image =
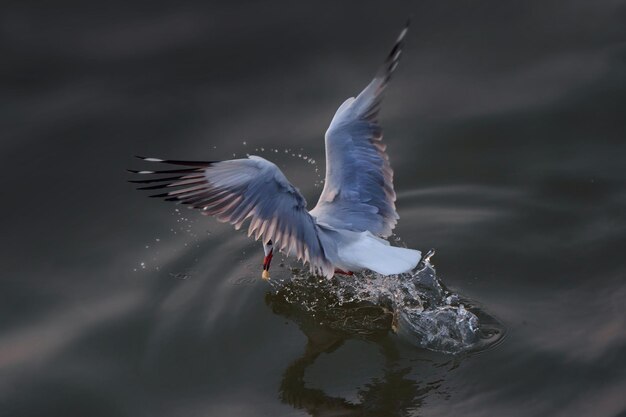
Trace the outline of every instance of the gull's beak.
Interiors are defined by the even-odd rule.
[[[271,263],[271,262],[273,255],[273,249],[271,240],[266,244],[264,246],[264,251],[265,255],[264,259],[263,264],[262,278],[265,280],[269,280],[270,278],[269,270]]]

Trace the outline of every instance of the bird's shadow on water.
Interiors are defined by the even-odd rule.
[[[284,371],[280,389],[280,398],[283,402],[314,416],[393,416],[411,414],[419,408],[424,399],[433,394],[446,395],[443,385],[446,372],[457,367],[467,356],[492,346],[502,340],[504,329],[498,321],[447,289],[440,283],[426,257],[425,262],[411,275],[414,279],[403,277],[359,276],[328,281],[294,270],[294,279],[272,283],[274,290],[266,294],[266,303],[274,313],[295,322],[308,339],[303,354]],[[351,339],[375,345],[384,358],[383,375],[355,388],[358,402],[327,394],[323,389],[307,387],[306,373],[323,354],[332,355]]]

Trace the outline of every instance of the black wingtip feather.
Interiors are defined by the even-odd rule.
[[[183,180],[186,179],[201,178],[203,177],[199,175],[195,176],[180,175],[182,176],[166,177],[164,177],[152,178],[140,180],[129,180],[130,183],[143,184],[160,182],[175,181]]]
[[[194,166],[203,167],[207,167],[219,161],[199,161],[177,160],[170,160],[151,157],[147,157],[138,155],[135,155],[136,158],[143,160],[147,162],[153,162],[170,164],[177,165]]]
[[[160,185],[146,186],[142,187],[138,187],[137,190],[149,190],[162,189],[168,187],[168,184],[158,184]]]
[[[384,78],[385,85],[390,79],[393,73],[397,67],[402,54],[402,50],[404,45],[404,41],[410,25],[411,21],[411,16],[409,16],[405,24],[391,50],[388,54],[382,67],[379,71],[379,75],[377,76]]]
[[[162,193],[160,194],[156,194],[150,195],[147,197],[154,198],[161,198],[168,197],[169,195],[169,193]]]

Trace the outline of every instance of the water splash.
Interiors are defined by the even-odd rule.
[[[456,354],[463,352],[482,350],[501,338],[504,331],[497,321],[458,295],[451,292],[441,283],[430,260],[435,253],[431,250],[412,273],[389,276],[384,276],[371,272],[360,273],[350,277],[337,276],[331,280],[312,276],[298,269],[292,269],[293,276],[291,280],[270,282],[274,289],[270,302],[274,309],[289,308],[297,320],[315,320],[316,324],[353,336],[365,336],[392,331],[404,339],[417,346],[439,352]],[[294,308],[302,314],[294,314]]]
[[[321,171],[314,158],[307,156],[303,148],[299,148],[299,151],[295,150],[291,148],[283,148],[279,147],[275,148],[270,148],[258,147],[254,149],[254,154],[262,156],[265,153],[277,153],[281,152],[288,157],[299,160],[303,160],[306,164],[311,165],[314,171],[316,178],[313,185],[317,188],[323,187],[324,181],[321,174]],[[250,153],[246,153],[246,156],[250,156]],[[274,157],[271,154],[269,157],[270,158]]]

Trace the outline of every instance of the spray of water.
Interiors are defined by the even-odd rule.
[[[430,260],[434,253],[432,249],[413,272],[391,276],[384,276],[371,272],[360,273],[349,277],[336,277],[331,280],[312,276],[301,270],[292,269],[292,279],[283,281],[272,281],[274,306],[285,304],[294,306],[310,316],[319,324],[347,334],[364,336],[391,331],[416,346],[439,352],[455,354],[483,349],[499,338],[502,331],[495,320],[476,308],[468,305],[468,301],[453,293],[442,285]]]

